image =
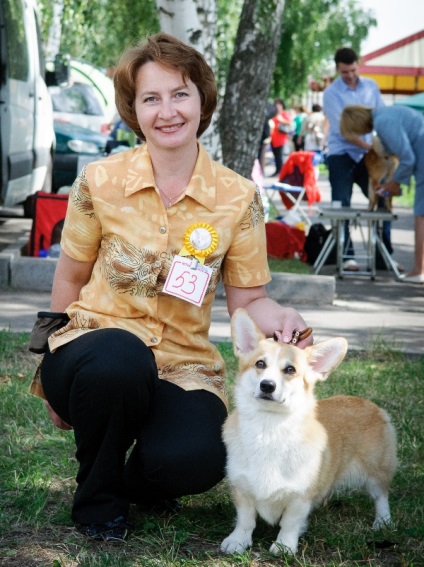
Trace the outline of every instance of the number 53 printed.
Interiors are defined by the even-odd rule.
[[[203,301],[212,272],[210,268],[190,259],[178,255],[175,256],[163,289],[164,292],[187,301],[196,305],[201,305]]]

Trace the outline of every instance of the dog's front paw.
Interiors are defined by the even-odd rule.
[[[381,516],[377,516],[374,521],[372,527],[373,530],[389,529],[393,529],[394,526],[390,516],[390,514],[387,515],[383,517]]]
[[[233,533],[223,540],[220,548],[223,553],[231,554],[238,553],[242,553],[252,545],[252,539],[247,537],[243,538],[238,537]]]
[[[290,554],[295,555],[297,551],[297,543],[289,542],[275,541],[271,546],[269,550],[273,555]]]

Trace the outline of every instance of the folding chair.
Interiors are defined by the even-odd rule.
[[[283,165],[279,175],[279,181],[268,185],[264,185],[264,188],[267,192],[268,197],[272,200],[272,193],[278,191],[286,208],[298,213],[301,218],[310,226],[312,222],[308,213],[301,205],[306,200],[309,206],[321,200],[321,194],[316,180],[315,165],[317,161],[320,157],[313,152],[300,151],[291,153],[286,161]]]

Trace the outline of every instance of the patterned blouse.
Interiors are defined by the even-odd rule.
[[[119,328],[132,332],[148,345],[154,353],[160,378],[168,380],[187,390],[204,389],[214,393],[227,403],[224,363],[216,347],[208,339],[212,305],[220,277],[226,285],[238,287],[262,286],[271,280],[267,260],[263,209],[259,193],[253,183],[211,159],[201,144],[194,172],[184,195],[167,210],[157,191],[148,149],[144,145],[90,164],[84,168],[72,187],[60,246],[68,256],[79,261],[95,261],[90,280],[82,289],[78,300],[68,307],[69,323],[49,338],[50,352],[78,337],[101,328]],[[205,223],[216,231],[218,241],[216,249],[206,257],[204,264],[213,270],[203,302],[200,307],[162,291],[174,257],[182,251],[186,230],[195,223]]]

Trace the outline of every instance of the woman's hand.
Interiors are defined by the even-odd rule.
[[[389,181],[389,182],[381,184],[380,185],[377,189],[376,193],[380,196],[384,197],[395,196],[399,196],[402,194],[402,190],[400,184],[397,182],[393,180]]]
[[[294,343],[294,333],[304,331],[308,328],[305,322],[298,312],[294,309],[289,307],[281,308],[282,309],[277,311],[279,320],[277,324],[277,327],[274,332],[274,338],[280,342],[288,344],[290,343],[295,344],[302,349],[313,344],[313,337],[312,333],[305,333],[305,339],[300,338],[295,340],[299,341]]]
[[[71,430],[74,428],[68,424],[59,417],[54,411],[50,405],[47,401],[45,401],[45,405],[49,414],[49,415],[53,422],[56,427],[63,430]]]
[[[296,331],[304,331],[307,327],[307,325],[299,313],[294,308],[279,305],[278,303],[267,297],[265,287],[261,286],[250,288],[236,288],[229,285],[225,286],[228,310],[230,317],[238,307],[246,309],[251,317],[262,331],[268,337],[274,337],[280,342],[291,343]],[[302,349],[313,344],[313,335],[311,334],[295,343]]]

